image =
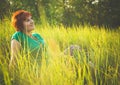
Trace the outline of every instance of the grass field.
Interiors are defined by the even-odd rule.
[[[0,23],[0,29],[1,27],[0,34],[0,85],[120,85],[120,29],[114,30],[105,29],[104,27],[99,28],[96,26],[93,27],[88,25],[76,27],[77,26],[65,28],[64,26],[58,26],[40,25],[36,24],[36,29],[33,31],[39,33],[45,40],[48,47],[48,55],[43,54],[42,65],[39,69],[39,67],[36,63],[36,62],[31,63],[28,58],[21,56],[21,57],[17,62],[18,66],[14,70],[10,71],[8,70],[8,66],[10,58],[10,43],[12,34],[15,32],[10,23],[8,20],[4,20],[6,21]],[[76,53],[73,57],[68,54],[64,55],[63,51],[65,49],[71,45],[79,45],[82,50],[80,53]],[[46,63],[46,61],[46,56],[50,62]]]

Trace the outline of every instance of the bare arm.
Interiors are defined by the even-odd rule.
[[[13,39],[11,42],[11,57],[9,67],[10,69],[14,67],[16,64],[16,57],[17,59],[19,52],[20,54],[21,45],[17,40]]]

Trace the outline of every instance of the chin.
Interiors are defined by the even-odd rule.
[[[29,30],[31,31],[35,30],[33,29]]]
[[[29,29],[29,32],[34,30],[34,28],[30,28],[32,29]]]
[[[33,30],[36,28],[32,27],[29,29]]]

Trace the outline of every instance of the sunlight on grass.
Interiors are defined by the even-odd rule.
[[[118,85],[120,80],[120,51],[120,30],[114,31],[106,29],[103,27],[100,28],[96,27],[87,26],[71,27],[66,28],[63,26],[51,26],[47,25],[43,26],[37,24],[35,29],[34,32],[36,32],[40,34],[45,40],[46,44],[48,48],[48,53],[46,56],[46,52],[43,52],[43,55],[41,67],[35,60],[31,61],[32,57],[30,56],[26,57],[25,55],[21,56],[18,58],[17,63],[17,67],[16,67],[10,71],[9,72],[8,67],[10,56],[10,42],[11,37],[14,32],[14,30],[11,26],[9,21],[6,21],[6,23],[1,23],[0,26],[2,30],[0,32],[0,85],[5,85],[3,84],[10,85]],[[64,55],[63,51],[71,45],[79,45],[81,49],[82,49],[80,53],[76,52],[74,56],[70,56],[69,53],[66,55]],[[46,58],[48,58],[48,62],[46,62]]]

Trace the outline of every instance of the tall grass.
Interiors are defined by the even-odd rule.
[[[36,25],[36,29],[33,31],[38,33],[44,38],[46,43],[48,47],[48,55],[43,55],[42,61],[42,65],[40,66],[35,62],[31,62],[30,59],[32,57],[21,56],[17,61],[17,67],[10,71],[8,70],[8,66],[10,59],[10,43],[12,34],[15,32],[9,21],[5,21],[0,23],[0,29],[1,27],[0,36],[0,85],[116,85],[120,84],[120,54],[120,30],[113,30],[105,29],[104,27],[98,28],[99,27],[83,26],[75,27],[66,28],[63,26],[56,26],[42,25],[42,26],[38,24]],[[82,50],[79,54],[73,57],[72,57],[68,54],[69,55],[64,55],[63,51],[68,47],[71,45],[79,45]],[[46,63],[46,57],[50,58],[48,63]]]

